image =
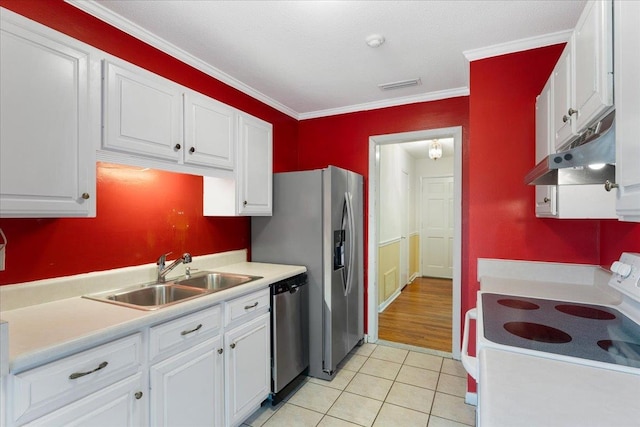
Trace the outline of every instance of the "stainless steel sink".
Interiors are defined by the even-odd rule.
[[[212,291],[216,291],[244,284],[262,278],[261,276],[256,276],[208,271],[194,274],[187,278],[181,280],[177,280],[175,283],[182,286],[187,286]]]
[[[210,293],[205,289],[201,289],[194,287],[183,286],[171,283],[171,284],[158,283],[144,286],[83,296],[89,299],[130,307],[143,310],[154,310],[204,295]]]

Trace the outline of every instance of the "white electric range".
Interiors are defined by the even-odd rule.
[[[477,307],[466,313],[462,362],[469,373],[478,383],[478,426],[485,426],[621,426],[640,426],[640,254],[624,253],[614,265],[607,287],[556,283],[550,286],[510,286],[506,283],[491,286],[478,292]],[[468,356],[469,324],[471,319],[476,319],[476,357]]]

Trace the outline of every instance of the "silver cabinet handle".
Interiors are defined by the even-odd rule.
[[[108,365],[108,362],[104,361],[104,362],[100,363],[97,368],[94,369],[86,372],[72,373],[69,377],[69,379],[75,379],[91,374],[104,368]]]
[[[181,335],[184,336],[197,331],[201,329],[203,325],[201,324],[200,323],[197,327],[191,330],[185,330],[181,332]]]
[[[223,352],[223,348],[219,348],[217,351],[218,354],[222,354]]]
[[[174,149],[176,150],[180,150],[181,148],[181,144],[177,143],[176,145],[175,143]]]
[[[549,203],[550,201],[551,200],[547,197],[546,196],[543,200],[544,203]]]
[[[230,346],[233,350],[236,346],[236,343],[231,343]]]
[[[189,153],[193,154],[193,152],[194,154],[196,150],[195,147],[191,147],[189,150]]]
[[[579,113],[577,112],[579,111],[572,108],[569,108],[568,113],[569,116]]]
[[[134,394],[134,397],[139,400],[140,399],[142,398],[143,394],[143,392],[139,391]]]
[[[258,306],[258,302],[257,300],[254,304],[250,305],[247,305],[243,308],[246,310],[250,310],[248,309],[254,308]]]
[[[82,199],[87,200],[90,198],[90,194],[86,192],[81,195]]]
[[[610,181],[611,180],[606,180],[604,186],[606,191],[609,192],[613,189],[619,187],[619,185]]]

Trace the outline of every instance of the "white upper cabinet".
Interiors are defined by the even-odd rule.
[[[100,95],[99,62],[93,61],[87,45],[3,9],[2,14],[0,43],[0,217],[93,217],[96,213],[95,147],[100,135],[99,119]]]
[[[103,148],[133,154],[140,154],[157,158],[178,161],[182,154],[182,93],[178,85],[157,75],[130,65],[126,67],[104,61],[104,129]]]
[[[611,0],[592,0],[587,2],[571,38],[566,47],[554,70],[555,88],[554,114],[555,148],[563,147],[573,136],[581,132],[613,105],[612,20],[612,7]]]
[[[227,105],[195,92],[184,93],[185,143],[184,163],[206,166],[214,166],[227,169],[234,169],[235,162],[236,130],[236,122],[237,110]]]
[[[103,114],[104,129],[102,149],[98,158],[108,161],[194,174],[230,177],[236,165],[235,159],[238,141],[237,119],[240,112],[236,109],[141,68],[114,59],[104,62],[104,105]]]
[[[271,215],[272,211],[272,125],[247,114],[240,114],[239,121],[239,158],[237,175],[239,179],[238,196],[238,212],[243,215]]]
[[[544,88],[536,100],[536,164],[541,161],[550,154],[550,148],[552,145],[552,134],[550,122],[553,116],[553,78],[549,78]],[[537,185],[535,188],[535,208],[536,216],[542,217],[547,216],[555,216],[556,212],[556,186],[550,185]]]
[[[550,124],[553,125],[553,136],[554,148],[557,148],[565,144],[569,139],[575,135],[575,124],[568,112],[571,108],[572,102],[572,87],[571,83],[572,65],[572,50],[569,42],[563,51],[552,73],[553,87],[552,93],[553,107],[551,111],[552,117]]]
[[[575,120],[575,126],[577,131],[584,129],[602,114],[606,110],[613,105],[613,65],[612,56],[613,52],[612,31],[612,5],[611,0],[604,1],[591,1],[587,3],[575,29],[572,41],[575,61],[573,76],[575,88],[575,95],[572,106],[577,112]]]
[[[640,222],[640,66],[640,2],[634,1],[616,1],[614,5],[615,21],[615,93],[616,115],[616,180],[618,187],[616,210],[621,220],[626,221]]]
[[[205,216],[268,216],[272,214],[272,196],[273,132],[271,124],[245,113],[239,112],[237,122],[238,144],[235,175],[231,178],[204,177],[203,188],[203,212]]]

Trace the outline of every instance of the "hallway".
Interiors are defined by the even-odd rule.
[[[426,348],[450,353],[452,349],[452,281],[448,279],[418,277],[405,287],[397,298],[384,312],[379,314],[379,326],[378,337],[383,340]]]

